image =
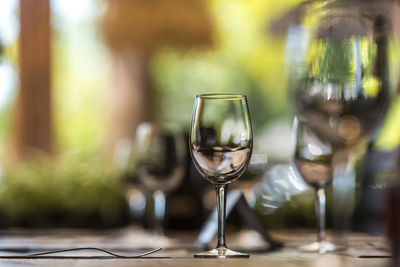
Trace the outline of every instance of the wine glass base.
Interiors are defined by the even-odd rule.
[[[319,254],[323,254],[331,252],[338,250],[338,247],[331,243],[327,241],[324,241],[320,242],[315,242],[308,244],[303,245],[298,248],[303,252],[318,252]]]
[[[194,257],[197,258],[249,258],[249,254],[242,253],[230,250],[231,249],[223,248],[216,248],[211,250],[199,253],[194,254]]]

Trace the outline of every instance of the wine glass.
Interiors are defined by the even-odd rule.
[[[332,149],[330,144],[321,141],[309,127],[305,123],[299,122],[295,119],[294,127],[296,131],[296,146],[294,160],[295,164],[301,175],[304,181],[314,189],[316,193],[316,202],[315,207],[317,230],[317,241],[310,244],[300,246],[300,250],[307,252],[318,252],[322,254],[328,252],[335,250],[336,246],[326,240],[326,191],[333,179],[332,154]]]
[[[154,215],[156,232],[162,234],[163,231],[162,224],[165,214],[166,206],[166,196],[176,189],[181,183],[184,177],[185,173],[186,146],[183,132],[179,130],[178,126],[172,123],[153,123],[145,122],[138,125],[136,133],[135,143],[136,153],[136,172],[143,187],[152,194],[154,205]]]
[[[218,223],[218,240],[216,248],[208,251],[195,254],[194,257],[203,258],[219,258],[242,257],[248,257],[250,255],[233,251],[227,248],[225,239],[226,195],[227,188],[229,184],[240,177],[246,169],[250,159],[252,151],[252,130],[246,95],[205,94],[196,96],[193,111],[190,135],[190,150],[193,162],[200,174],[215,186],[217,197]]]
[[[389,86],[388,42],[390,29],[390,22],[378,7],[357,4],[352,1],[312,1],[307,23],[318,21],[314,28],[309,27],[310,31],[307,49],[304,53],[296,53],[302,55],[302,60],[294,60],[302,63],[302,69],[296,69],[294,75],[302,74],[291,82],[292,95],[295,100],[295,107],[298,120],[309,128],[321,141],[330,145],[332,149],[331,163],[334,170],[335,178],[354,176],[354,168],[355,156],[361,151],[361,147],[376,130],[384,117],[390,99]],[[343,210],[341,221],[348,220],[348,208],[351,204],[350,190],[337,187],[333,189],[345,191],[335,202],[336,209]]]

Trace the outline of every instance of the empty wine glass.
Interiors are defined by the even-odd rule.
[[[384,117],[390,98],[389,90],[390,86],[389,81],[388,47],[390,30],[390,21],[376,2],[371,1],[371,5],[349,0],[343,1],[310,1],[304,25],[309,28],[306,50],[298,53],[303,59],[294,61],[301,63],[294,73],[295,78],[291,83],[292,95],[295,100],[296,115],[300,123],[304,123],[321,141],[330,145],[332,149],[331,163],[334,169],[334,176],[340,180],[353,181],[351,185],[346,181],[347,186],[334,188],[334,196],[341,196],[335,199],[335,209],[341,211],[339,220],[344,221],[348,220],[351,203],[354,195],[350,188],[355,188],[354,167],[355,155],[362,150],[360,148],[377,128]]]
[[[252,130],[246,95],[205,94],[196,96],[193,111],[190,136],[190,151],[194,164],[201,175],[214,185],[217,193],[218,227],[218,240],[216,248],[208,251],[195,254],[194,257],[207,258],[248,257],[250,255],[233,251],[227,248],[225,239],[226,195],[226,191],[229,184],[241,176],[246,169],[250,159],[252,151]]]
[[[324,253],[335,250],[335,245],[334,245],[326,240],[326,189],[330,186],[333,177],[332,156],[332,148],[328,143],[322,142],[308,126],[304,123],[299,122],[295,119],[294,127],[296,131],[296,146],[294,160],[295,164],[301,175],[304,181],[314,189],[316,193],[316,201],[315,208],[317,228],[317,241],[310,244],[302,245],[300,249],[307,252],[315,252]]]
[[[150,123],[146,122],[138,125],[136,135],[135,145],[136,151],[136,172],[143,187],[152,194],[154,205],[154,217],[156,224],[156,231],[162,234],[162,223],[165,215],[166,205],[166,195],[168,195],[180,185],[185,175],[185,170],[186,148],[184,135],[177,125],[165,123]]]

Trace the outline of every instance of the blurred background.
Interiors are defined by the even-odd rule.
[[[207,0],[130,0],[34,0],[8,0],[0,2],[0,227],[75,227],[106,228],[134,224],[152,228],[162,216],[162,228],[198,230],[209,212],[215,205],[213,188],[194,171],[186,148],[180,177],[160,199],[155,186],[148,185],[140,178],[139,153],[151,148],[139,148],[151,134],[142,126],[139,141],[137,127],[144,122],[159,124],[166,122],[173,123],[182,136],[188,135],[194,96],[201,93],[237,93],[248,95],[254,133],[253,157],[246,175],[234,183],[245,193],[248,202],[267,229],[314,228],[314,192],[306,186],[291,163],[294,149],[293,113],[288,92],[288,66],[294,50],[288,39],[289,25],[296,21],[302,0]],[[368,146],[368,155],[357,162],[356,200],[354,206],[355,220],[352,226],[357,231],[384,232],[386,193],[395,176],[397,149],[400,142],[400,99],[395,96],[383,125]],[[392,85],[395,91],[397,83],[397,64],[400,60],[400,53],[396,52],[397,40],[395,36],[391,40]],[[383,163],[371,170],[366,168],[378,159]],[[328,191],[328,227],[330,198]],[[367,226],[363,218],[371,218]]]

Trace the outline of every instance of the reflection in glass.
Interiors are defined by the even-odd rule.
[[[294,88],[294,95],[296,99],[296,110],[300,121],[306,122],[309,126],[322,140],[330,143],[335,150],[344,149],[350,149],[371,132],[382,118],[387,108],[389,97],[388,62],[387,53],[387,30],[389,23],[383,15],[362,16],[356,5],[346,7],[342,1],[342,5],[324,7],[322,17],[314,37],[310,43],[306,55],[305,69],[299,83]]]

